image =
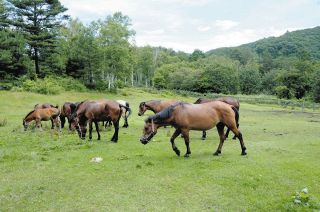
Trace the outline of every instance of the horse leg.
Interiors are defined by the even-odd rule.
[[[220,142],[218,148],[214,154],[215,156],[219,156],[217,155],[221,154],[222,147],[225,139],[224,130],[225,124],[224,124],[220,122],[221,123],[218,123],[216,127],[217,127],[217,130],[220,138]]]
[[[113,136],[111,140],[111,141],[116,142],[118,141],[118,137],[119,127],[119,119],[115,121],[113,121],[113,123],[115,131]]]
[[[59,116],[57,116],[54,120],[56,126],[59,130],[61,133],[61,121]]]
[[[230,131],[230,127],[229,129],[228,127],[225,135],[226,140],[227,139]]]
[[[241,149],[242,150],[241,155],[245,155],[247,154],[246,152],[246,148],[244,143],[242,134],[238,129],[238,128],[234,126],[234,127],[229,128],[231,129],[231,130],[239,140],[240,141]]]
[[[89,124],[89,140],[91,144],[92,141],[92,122],[90,119]]]
[[[231,139],[236,140],[236,139],[237,138],[235,134],[234,137]],[[239,123],[237,123],[237,127],[239,130]]]
[[[61,128],[64,128],[64,125],[65,125],[65,118],[66,118],[65,116],[61,116],[60,121],[61,121]],[[69,123],[71,123],[69,122]],[[68,120],[69,121],[69,120]],[[70,126],[70,125],[69,126]]]
[[[200,139],[205,140],[206,138],[206,131],[202,131],[202,138]]]
[[[98,122],[94,122],[96,129],[96,131],[98,135],[98,140],[100,140],[100,137],[99,126]]]
[[[42,131],[41,124],[41,120],[40,119],[36,119],[36,126],[39,130],[40,128],[40,131]]]
[[[127,118],[125,113],[124,118],[124,122],[125,120],[123,127],[126,128],[129,126],[128,123]]]
[[[54,129],[54,121],[51,117],[51,129]]]
[[[180,151],[176,146],[174,141],[176,138],[177,137],[180,135],[181,131],[180,129],[176,129],[171,138],[170,137],[170,141],[172,146],[173,151],[179,156],[180,156]]]
[[[181,132],[185,141],[185,143],[187,150],[184,156],[185,157],[189,157],[191,153],[189,145],[189,131],[187,130],[182,130],[182,132]]]

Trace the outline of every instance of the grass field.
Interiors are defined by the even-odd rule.
[[[172,128],[161,129],[149,145],[142,145],[139,141],[142,131],[144,117],[137,116],[139,102],[145,100],[175,98],[193,102],[194,98],[174,96],[169,93],[150,94],[140,90],[127,90],[117,94],[89,93],[66,93],[54,96],[48,96],[30,93],[0,92],[0,120],[7,119],[7,125],[0,127],[0,211],[145,211],[244,211],[309,210],[316,205],[302,206],[293,204],[291,197],[295,192],[307,187],[315,202],[320,201],[320,139],[319,135],[320,123],[320,114],[285,111],[275,106],[252,105],[243,103],[240,110],[240,126],[247,149],[248,156],[241,156],[240,144],[230,139],[225,142],[221,156],[216,157],[211,154],[217,148],[219,139],[215,128],[208,132],[208,140],[202,141],[200,132],[192,132],[190,145],[192,153],[191,158],[177,157],[170,147],[169,138],[173,132]],[[74,101],[103,98],[129,100],[134,113],[129,119],[129,129],[120,129],[118,144],[110,141],[114,129],[103,130],[100,141],[96,141],[97,135],[93,132],[93,144],[79,140],[78,135],[65,129],[60,133],[50,129],[50,122],[45,123],[43,131],[23,131],[22,119],[36,103],[49,102],[60,105],[66,101]],[[181,152],[185,153],[185,146],[182,138],[177,138],[176,143]],[[91,158],[99,156],[104,159],[101,163],[90,163]]]

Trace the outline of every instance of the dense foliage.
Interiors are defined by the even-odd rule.
[[[262,93],[276,95],[280,98],[307,98],[319,102],[320,82],[319,78],[320,64],[320,27],[292,32],[287,32],[283,36],[267,38],[238,47],[217,49],[205,53],[198,49],[190,54],[175,51],[161,47],[136,47],[134,40],[135,32],[131,26],[131,21],[129,17],[118,12],[108,16],[104,19],[85,24],[77,19],[67,18],[66,9],[58,0],[51,1],[39,0],[0,0],[0,79],[7,82],[23,76],[27,79],[35,80],[54,75],[59,76],[67,76],[80,81],[88,88],[102,90],[126,86],[143,86],[164,89],[174,89],[201,92],[209,92],[229,94],[257,94]]]

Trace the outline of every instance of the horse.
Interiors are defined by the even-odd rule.
[[[132,111],[130,107],[128,102],[124,100],[116,100],[116,103],[117,101],[120,105],[127,106],[122,108],[122,116],[124,120],[124,125],[121,127],[127,128],[129,127],[127,118],[131,115]],[[104,125],[102,126],[105,126],[105,128],[112,125],[112,122],[110,121],[102,124]],[[127,114],[128,111],[128,116]]]
[[[208,130],[216,126],[220,138],[220,142],[218,148],[214,153],[217,157],[221,152],[225,138],[224,131],[224,127],[227,126],[236,136],[239,139],[241,147],[241,155],[246,155],[246,148],[244,143],[242,134],[237,127],[237,121],[239,117],[239,113],[235,107],[220,101],[214,101],[201,104],[178,103],[168,107],[162,111],[152,116],[150,116],[146,119],[142,135],[139,141],[143,144],[147,144],[156,133],[158,128],[169,125],[173,126],[175,130],[170,140],[174,152],[180,157],[180,150],[175,145],[174,141],[178,135],[182,134],[184,139],[187,150],[184,156],[189,157],[191,153],[189,145],[189,130]]]
[[[72,129],[71,124],[71,116],[74,111],[71,111],[76,108],[76,107],[79,103],[80,102],[73,103],[69,102],[65,102],[61,108],[61,113],[60,117],[61,121],[61,128],[65,128],[64,127],[66,121],[66,117],[67,118],[69,125],[69,130],[71,130]]]
[[[59,116],[60,114],[60,109],[59,111],[58,107],[51,107],[49,108],[39,109],[33,110],[27,114],[23,121],[24,130],[26,131],[28,127],[28,125],[31,121],[35,120],[37,129],[38,128],[41,128],[41,121],[46,121],[51,120],[52,123],[55,123],[56,127],[58,127],[60,131],[60,124],[61,124]]]
[[[157,113],[170,106],[175,104],[179,102],[180,101],[174,100],[152,100],[145,102],[141,102],[139,106],[139,111],[138,115],[141,116],[148,110],[150,110],[155,113]]]
[[[226,103],[235,107],[238,111],[239,113],[240,107],[240,102],[238,100],[231,97],[220,97],[218,98],[213,99],[201,98],[197,99],[195,103],[193,104],[200,104],[213,101],[221,101]],[[206,138],[206,131],[203,131],[202,136],[202,140],[205,140]],[[227,139],[230,131],[229,127],[226,132],[226,137]],[[239,123],[237,121],[237,127],[239,127]],[[234,141],[236,138],[236,136],[234,136],[233,139]]]
[[[59,106],[55,106],[49,103],[45,103],[39,104],[39,103],[35,105],[34,106],[34,110],[38,109],[53,108],[55,107],[56,108]],[[54,124],[52,120],[51,121],[51,129],[54,129]]]
[[[121,105],[115,101],[111,100],[107,100],[91,101],[87,100],[82,102],[77,105],[74,113],[72,114],[71,119],[72,124],[74,125],[77,131],[80,138],[84,140],[86,135],[87,128],[86,127],[89,122],[89,140],[91,143],[92,137],[92,123],[96,124],[95,125],[98,136],[98,140],[100,140],[99,126],[97,122],[103,121],[107,121],[111,120],[114,126],[115,130],[114,134],[111,141],[116,142],[118,141],[119,124],[119,120],[122,114],[122,108],[126,108],[126,106]]]

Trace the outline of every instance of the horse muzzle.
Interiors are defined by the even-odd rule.
[[[149,142],[147,139],[143,138],[142,139],[141,137],[140,142],[145,145]]]

